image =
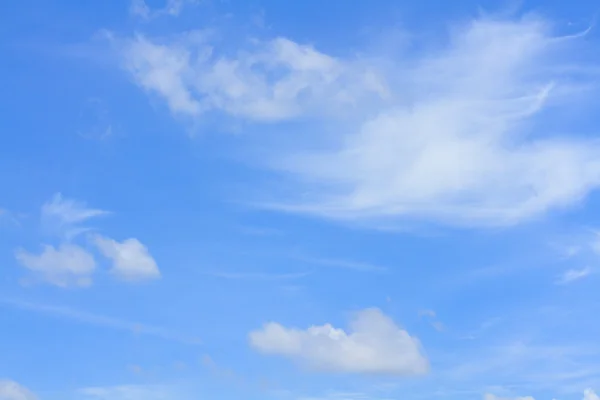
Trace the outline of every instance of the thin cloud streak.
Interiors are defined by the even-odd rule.
[[[140,335],[151,336],[170,341],[179,342],[184,344],[195,345],[201,344],[201,340],[197,337],[186,335],[171,331],[165,328],[125,320],[74,309],[68,307],[48,305],[17,300],[9,299],[0,299],[0,305],[2,305],[22,310],[73,321],[85,324],[107,328],[120,331],[124,331]]]

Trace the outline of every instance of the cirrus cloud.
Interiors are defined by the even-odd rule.
[[[556,110],[566,110],[580,92],[597,82],[574,59],[581,35],[562,37],[554,35],[551,23],[537,16],[507,19],[478,18],[452,31],[444,45],[377,61],[364,57],[337,57],[282,37],[256,42],[226,57],[207,36],[189,32],[170,41],[138,36],[121,45],[124,66],[141,88],[164,99],[173,113],[197,119],[212,111],[240,120],[268,123],[287,121],[305,122],[301,117],[316,117],[306,130],[311,150],[295,148],[291,151],[274,150],[269,165],[293,191],[284,198],[260,199],[261,205],[281,210],[356,221],[398,221],[414,219],[457,225],[482,226],[515,224],[581,203],[600,183],[600,142],[577,134]],[[346,116],[357,122],[349,127]]]

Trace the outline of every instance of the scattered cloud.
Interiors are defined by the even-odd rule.
[[[269,273],[235,272],[213,271],[205,272],[205,274],[214,277],[232,280],[247,280],[268,281],[291,280],[300,279],[305,277],[311,274],[311,272],[287,273]]]
[[[600,400],[600,398],[593,390],[588,388],[584,391],[584,395],[583,400]]]
[[[153,9],[147,4],[145,0],[131,0],[129,11],[131,15],[147,20],[149,20],[161,16],[166,15],[175,17],[178,16],[186,5],[198,4],[200,0],[165,0],[165,5],[163,8]]]
[[[425,318],[433,328],[439,332],[445,331],[446,327],[445,326],[442,322],[438,320],[435,311],[431,310],[420,310],[419,312],[419,316]]]
[[[56,193],[51,199],[42,206],[41,215],[42,213],[42,223],[45,228],[53,233],[59,234],[63,236],[68,240],[72,239],[78,235],[90,229],[79,225],[88,220],[97,217],[109,214],[109,212],[103,210],[90,208],[83,202],[71,199],[64,198],[61,193]]]
[[[110,112],[108,107],[102,99],[93,97],[86,100],[83,105],[80,113],[79,120],[80,127],[77,131],[78,135],[86,139],[100,140],[104,140],[113,135],[114,132]]]
[[[33,254],[19,248],[15,253],[16,258],[19,263],[33,273],[34,278],[41,280],[55,286],[66,287],[72,286],[85,287],[92,285],[92,275],[95,271],[96,265],[94,258],[91,254],[84,249],[76,245],[70,244],[63,244],[56,248],[50,245],[44,245],[41,254]]]
[[[586,267],[581,269],[570,269],[563,273],[561,277],[557,281],[558,284],[568,284],[582,279],[588,276],[593,272],[590,267]]]
[[[196,345],[201,342],[200,338],[189,335],[183,335],[164,328],[141,323],[128,321],[66,307],[57,306],[5,299],[0,299],[0,305],[4,304],[18,309],[66,319],[82,323],[116,330],[125,331],[136,334],[152,336],[171,341],[187,344]]]
[[[359,98],[381,90],[381,85],[374,74],[319,52],[309,45],[302,45],[285,38],[277,38],[263,42],[256,41],[247,49],[241,50],[233,56],[221,55],[209,40],[210,35],[202,31],[193,31],[176,37],[170,41],[156,41],[141,35],[122,43],[123,65],[141,88],[164,99],[173,114],[196,119],[207,112],[216,111],[250,121],[273,122],[297,118],[310,114],[320,114],[353,106]]]
[[[37,397],[30,391],[16,382],[8,380],[0,380],[0,400],[37,400]]]
[[[171,40],[155,40],[139,35],[123,44],[124,66],[141,88],[164,99],[174,114],[194,118],[213,111],[238,119],[259,122],[288,121],[311,115],[332,117],[310,147],[323,150],[281,152],[267,163],[298,191],[284,199],[262,202],[266,207],[333,218],[369,221],[415,218],[451,224],[485,226],[514,224],[577,204],[600,184],[600,146],[597,141],[576,135],[562,136],[570,127],[546,111],[569,104],[595,81],[579,72],[583,69],[569,58],[582,35],[556,37],[549,22],[530,15],[514,19],[479,18],[453,30],[447,44],[414,56],[377,63],[369,59],[336,57],[282,37],[256,42],[232,55],[220,54],[218,44],[209,41],[206,35],[186,34]],[[355,129],[335,117],[340,109],[352,114]],[[543,135],[534,134],[542,118],[553,122]],[[394,66],[386,69],[379,64]]]
[[[285,157],[282,161],[282,171],[297,179],[303,193],[313,190],[313,198],[280,209],[345,219],[416,218],[462,225],[510,225],[577,203],[600,184],[600,148],[597,142],[574,135],[562,137],[551,132],[534,138],[532,130],[547,107],[559,105],[573,94],[568,80],[575,77],[561,77],[558,72],[568,46],[566,41],[552,36],[548,22],[539,19],[525,18],[517,21],[475,20],[456,32],[446,49],[414,61],[415,67],[394,72],[405,77],[397,95],[403,100],[367,118],[356,131],[341,132],[338,148]]]
[[[288,357],[316,370],[335,372],[404,375],[417,375],[426,373],[430,367],[422,351],[418,340],[396,325],[392,320],[377,309],[366,309],[356,314],[350,325],[350,332],[335,328],[331,325],[313,326],[305,330],[285,327],[275,322],[267,323],[262,329],[249,333],[250,345],[262,353]]]
[[[300,257],[299,260],[309,263],[328,267],[337,268],[351,270],[359,272],[385,272],[389,270],[386,267],[368,263],[346,260],[336,259],[320,258]]]
[[[138,240],[134,238],[127,239],[122,242],[118,242],[112,239],[97,235],[92,238],[93,242],[104,256],[112,260],[113,265],[111,269],[111,273],[123,280],[132,282],[156,279],[160,278],[161,274],[155,260],[149,253],[147,248]]]
[[[150,385],[146,386],[140,385],[121,385],[123,386],[103,387],[91,387],[78,390],[78,394],[89,400],[95,399],[98,400],[170,400],[174,398],[172,391],[165,387],[161,386],[154,386]]]
[[[499,397],[492,394],[485,394],[484,396],[484,400],[535,400],[534,398],[530,396],[522,397],[514,397],[510,398],[504,397]]]

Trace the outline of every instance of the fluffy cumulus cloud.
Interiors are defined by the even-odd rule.
[[[478,19],[452,31],[445,45],[397,58],[378,59],[340,58],[285,38],[260,41],[233,54],[223,55],[217,43],[209,42],[208,35],[191,32],[166,42],[138,36],[122,46],[124,65],[140,87],[164,99],[173,113],[198,118],[211,110],[244,120],[271,122],[318,116],[329,120],[305,130],[311,150],[298,149],[268,162],[288,182],[293,182],[298,191],[285,198],[266,201],[271,206],[286,210],[354,220],[402,219],[407,218],[473,225],[503,225],[516,223],[576,204],[600,184],[600,144],[575,133],[554,111],[570,103],[591,80],[570,58],[582,37],[556,37],[549,23],[540,18],[528,17],[519,19]],[[353,125],[337,118],[341,109],[352,114]],[[553,124],[540,126],[541,116],[549,117]]]
[[[127,281],[140,281],[160,278],[160,272],[154,259],[150,254],[147,248],[138,240],[134,238],[127,239],[121,242],[98,235],[93,238],[93,242],[101,253],[112,261],[112,267],[111,272],[120,279]]]
[[[0,400],[37,400],[37,397],[30,391],[16,382],[8,380],[0,380]]]
[[[18,249],[15,254],[17,261],[24,267],[31,271],[34,277],[50,284],[62,287],[75,286],[83,287],[91,285],[92,281],[92,275],[96,267],[95,261],[92,255],[84,249],[79,246],[72,244],[63,244],[56,248],[50,245],[44,245],[41,253],[37,254],[30,253],[22,249]]]
[[[317,370],[335,372],[376,374],[415,375],[427,373],[429,366],[428,361],[422,352],[419,341],[397,325],[388,317],[376,309],[368,309],[357,313],[351,323],[349,332],[336,328],[329,324],[311,327],[305,330],[284,327],[277,323],[268,323],[261,329],[249,333],[250,344],[261,353],[285,356]]]

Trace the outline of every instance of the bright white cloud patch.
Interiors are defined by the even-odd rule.
[[[96,266],[93,256],[84,249],[76,245],[68,244],[63,244],[56,248],[50,245],[44,245],[41,254],[32,254],[22,249],[18,249],[15,254],[17,261],[24,267],[31,271],[35,277],[50,284],[62,287],[75,286],[83,287],[91,285],[92,281],[92,275]]]
[[[277,323],[268,323],[262,329],[249,333],[250,343],[255,349],[263,353],[289,357],[317,370],[353,373],[408,375],[424,374],[429,370],[427,358],[422,354],[419,341],[395,324],[392,320],[377,309],[368,309],[357,313],[350,325],[350,332],[335,328],[329,324],[311,327],[305,330],[287,328]]]
[[[127,281],[141,281],[145,280],[156,279],[160,277],[160,272],[154,259],[149,253],[147,248],[138,240],[134,238],[127,239],[122,242],[118,242],[112,239],[100,236],[94,236],[93,242],[104,256],[112,260],[113,265],[111,271],[115,276]]]
[[[36,396],[26,388],[22,386],[16,382],[8,380],[0,380],[0,400],[37,400]]]
[[[64,198],[61,193],[56,193],[52,198],[42,206],[41,215],[42,213],[42,222],[45,227],[55,233],[63,235],[70,239],[89,229],[82,226],[80,224],[90,219],[108,214],[108,212],[103,210],[90,208],[84,203],[76,200]]]
[[[572,103],[573,95],[590,81],[577,74],[578,66],[569,60],[578,37],[554,37],[547,21],[530,17],[510,20],[478,19],[454,31],[445,46],[370,66],[368,59],[342,59],[281,37],[261,42],[228,56],[220,55],[218,45],[209,43],[206,36],[190,33],[170,42],[158,42],[139,35],[123,47],[125,66],[141,87],[164,98],[173,113],[196,118],[209,111],[218,111],[235,118],[272,122],[317,115],[331,117],[321,129],[312,125],[308,132],[316,132],[311,150],[324,143],[322,149],[305,152],[295,148],[292,155],[273,150],[279,157],[270,164],[294,183],[297,195],[267,203],[270,207],[337,218],[368,220],[399,218],[415,218],[455,224],[482,225],[514,224],[577,203],[600,184],[600,145],[595,141],[575,135],[570,126],[557,119],[542,128],[538,123],[549,108]],[[336,118],[340,109],[351,112],[356,129]]]

